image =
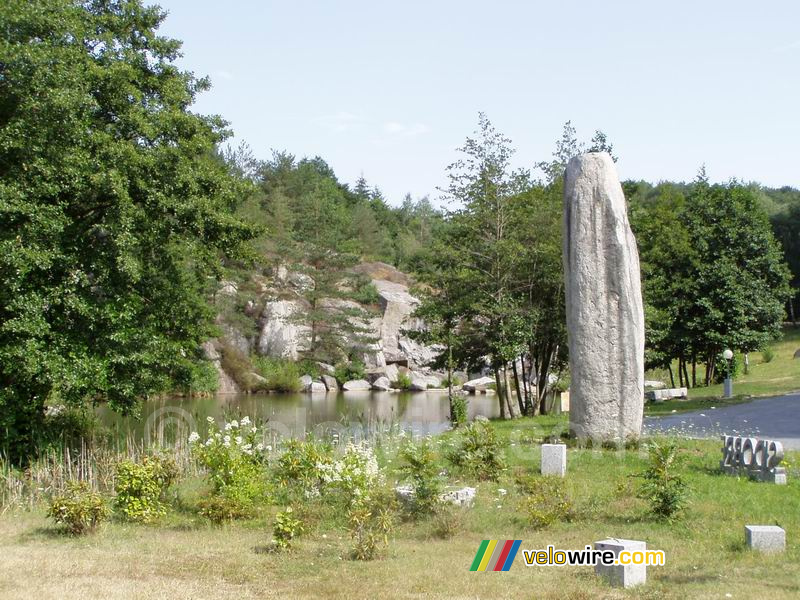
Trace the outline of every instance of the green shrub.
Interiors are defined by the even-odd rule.
[[[340,385],[348,381],[362,379],[366,378],[366,368],[362,361],[357,360],[353,360],[348,363],[340,363],[335,366],[334,378],[336,378]]]
[[[323,462],[316,464],[321,484],[320,493],[324,491],[326,499],[335,501],[340,499],[346,507],[365,501],[369,496],[375,486],[382,483],[382,475],[379,469],[376,457],[371,447],[365,443],[356,444],[348,443],[343,454],[330,462]]]
[[[87,442],[93,439],[98,429],[98,419],[92,411],[82,408],[58,405],[49,407],[45,410],[43,428],[43,436],[39,444],[39,451],[42,452],[49,448],[60,451],[66,448],[73,450],[78,450]]]
[[[318,493],[322,477],[321,469],[322,465],[329,465],[333,461],[331,447],[312,440],[304,441],[293,439],[287,442],[283,451],[278,458],[272,470],[272,477],[284,493],[286,502],[301,501],[310,496]]]
[[[360,502],[353,504],[348,512],[348,527],[353,545],[351,551],[351,558],[355,560],[372,560],[376,558],[388,547],[390,534],[394,531],[396,507],[395,491],[384,486],[377,486]]]
[[[560,521],[571,518],[573,514],[573,504],[566,491],[563,479],[556,476],[528,476],[517,478],[517,483],[524,495],[519,504],[519,511],[528,525],[536,529],[540,529]]]
[[[497,480],[500,475],[505,468],[505,463],[502,453],[502,446],[489,422],[483,421],[474,421],[462,430],[456,438],[455,445],[447,455],[447,459],[454,465],[472,475],[484,480]]]
[[[244,354],[236,348],[227,344],[222,344],[220,348],[221,360],[221,367],[237,384],[242,390],[249,391],[256,391],[260,388],[260,384],[252,377],[253,367],[248,356]]]
[[[410,376],[406,373],[399,373],[397,380],[393,383],[393,387],[397,389],[406,390],[410,389],[412,381]]]
[[[458,394],[454,394],[451,401],[450,408],[451,406],[450,421],[453,427],[458,427],[466,423],[468,416],[468,402],[465,396]]]
[[[322,374],[322,370],[318,363],[311,359],[306,358],[299,361],[297,365],[300,375],[306,375],[310,376],[315,379],[318,379]]]
[[[257,439],[257,429],[246,415],[239,421],[234,420],[226,423],[223,430],[219,429],[210,417],[208,439],[203,443],[196,432],[192,433],[189,440],[192,445],[192,453],[197,462],[206,469],[208,479],[212,486],[212,499],[208,499],[200,503],[200,512],[212,520],[219,521],[251,515],[255,502],[266,495],[266,485],[264,467],[266,461],[265,448]]]
[[[639,493],[640,497],[649,501],[652,513],[659,518],[667,520],[674,520],[688,503],[689,489],[688,485],[678,471],[680,466],[679,455],[677,446],[671,442],[660,443],[654,440],[649,446],[649,464],[647,469],[639,475],[644,481]]]
[[[360,283],[362,284],[354,290],[351,297],[355,301],[364,305],[375,305],[379,303],[380,299],[379,292],[373,283],[368,279]]]
[[[254,367],[258,373],[267,380],[265,388],[272,391],[291,393],[300,392],[301,386],[299,379],[301,375],[301,369],[296,362],[283,359],[276,359],[258,356],[253,358]]]
[[[199,514],[214,523],[218,524],[229,521],[249,518],[253,516],[253,505],[252,501],[244,501],[238,496],[229,497],[226,495],[212,495],[200,500],[197,505]],[[229,493],[230,489],[225,492]]]
[[[416,443],[409,440],[402,447],[400,451],[400,458],[404,461],[399,470],[410,480],[413,492],[407,503],[407,510],[413,517],[422,517],[429,516],[435,512],[440,503],[440,496],[442,492],[442,483],[438,473],[435,454],[431,443],[427,439]]]
[[[219,387],[219,377],[218,372],[214,364],[206,360],[201,360],[190,363],[186,384],[181,386],[183,392],[191,395],[200,394],[209,394],[217,391]]]
[[[767,346],[762,351],[762,363],[768,363],[772,361],[774,357],[774,352],[771,347]]]
[[[127,520],[144,523],[149,523],[166,514],[166,507],[162,501],[166,491],[177,478],[177,468],[173,460],[160,457],[149,457],[145,456],[140,464],[129,460],[118,463],[116,467],[115,482],[116,497],[114,503],[114,508]]]
[[[453,375],[452,380],[452,387],[457,388],[464,383],[457,375]],[[441,388],[449,388],[450,386],[451,379],[446,376],[442,379]]]
[[[304,529],[302,521],[294,516],[292,507],[288,507],[287,509],[276,514],[273,526],[273,538],[276,549],[282,551],[288,550],[291,546],[293,540],[303,533]]]
[[[69,483],[64,493],[56,496],[51,500],[47,516],[51,518],[67,532],[73,535],[81,535],[95,530],[97,526],[108,518],[110,512],[104,499],[99,493],[92,491],[87,483],[74,481]]]

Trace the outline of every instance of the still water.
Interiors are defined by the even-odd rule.
[[[353,392],[318,394],[263,394],[255,395],[233,394],[199,398],[171,397],[145,402],[138,417],[124,417],[103,406],[96,409],[101,422],[115,438],[147,443],[159,442],[173,443],[193,430],[203,434],[207,427],[207,418],[211,417],[219,424],[246,416],[278,436],[302,436],[307,433],[326,434],[333,430],[358,430],[365,432],[394,425],[421,434],[440,432],[448,427],[449,407],[447,392],[423,392]],[[470,418],[480,415],[492,418],[499,415],[498,399],[492,395],[468,396],[468,411]]]

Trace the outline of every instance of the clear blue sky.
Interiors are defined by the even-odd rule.
[[[230,122],[238,140],[247,140],[258,157],[267,158],[272,148],[326,159],[342,181],[352,183],[362,173],[396,205],[406,192],[437,199],[436,187],[445,184],[445,167],[456,158],[455,150],[476,127],[478,111],[485,111],[498,129],[513,139],[518,167],[549,158],[564,121],[571,119],[581,137],[589,139],[596,128],[605,131],[615,146],[621,178],[692,180],[703,162],[712,180],[740,179],[800,187],[800,1],[759,2],[734,0],[649,2],[643,1],[519,2],[426,1],[162,0],[158,3],[171,14],[160,31],[185,42],[181,66],[212,79],[214,88],[199,98],[196,111],[220,114]]]

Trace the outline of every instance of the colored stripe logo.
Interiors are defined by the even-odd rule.
[[[508,571],[513,563],[521,544],[521,540],[483,540],[480,545],[471,565],[470,571]]]

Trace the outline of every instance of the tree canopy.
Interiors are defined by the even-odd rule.
[[[210,333],[211,315],[205,298],[225,252],[235,252],[254,232],[232,213],[249,189],[214,150],[227,136],[224,120],[192,114],[190,105],[209,83],[175,67],[181,43],[155,33],[165,15],[158,7],[145,8],[139,1],[9,0],[0,6],[0,222],[0,428],[4,433],[5,451],[17,457],[31,448],[46,399],[56,397],[68,403],[103,397],[122,410],[132,410],[137,399],[190,381],[198,362],[198,344]]]

